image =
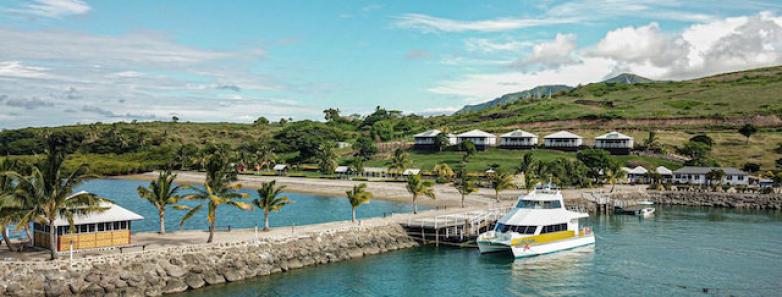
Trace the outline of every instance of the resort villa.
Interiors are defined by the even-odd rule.
[[[673,171],[663,166],[658,166],[655,170],[657,174],[661,175],[661,181],[664,183],[669,183],[673,182]]]
[[[99,212],[90,213],[83,215],[75,215],[73,219],[73,229],[67,219],[60,217],[55,220],[56,244],[56,251],[68,251],[72,246],[73,250],[127,246],[132,243],[131,234],[131,221],[143,220],[143,217],[120,206],[104,201],[100,206],[106,210]],[[35,222],[33,226],[34,233],[33,240],[34,246],[49,249],[50,245],[49,235],[51,231],[49,224],[42,224]]]
[[[594,147],[599,149],[603,149],[608,151],[612,154],[623,155],[629,154],[633,147],[633,138],[624,134],[614,131],[599,136],[595,138],[595,142]]]
[[[524,131],[518,129],[513,131],[500,135],[500,141],[499,145],[501,148],[512,149],[528,149],[533,148],[537,145],[538,141],[538,136],[534,134]]]
[[[435,149],[435,141],[438,135],[444,132],[434,129],[413,135],[415,141],[414,145],[414,149],[421,150],[430,150]],[[448,140],[446,145],[453,145],[457,143],[457,138],[454,134],[447,133],[446,136]]]
[[[650,182],[648,175],[648,170],[642,166],[638,166],[634,168],[622,168],[627,174],[627,182],[634,184],[645,184]]]
[[[579,147],[583,144],[583,139],[581,136],[565,131],[561,131],[548,135],[544,137],[544,148],[551,149],[567,151],[577,151]]]
[[[484,150],[489,147],[495,146],[497,138],[496,135],[486,132],[479,130],[472,130],[457,135],[457,143],[462,143],[466,141],[469,141],[475,144],[477,150]]]
[[[709,172],[713,170],[722,170],[724,173],[721,183],[715,181],[714,184],[735,185],[749,185],[749,179],[747,173],[732,167],[703,167],[685,166],[673,172],[675,183],[686,184],[701,185],[710,184],[706,177]]]

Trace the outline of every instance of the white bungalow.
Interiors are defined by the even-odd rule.
[[[414,149],[425,150],[430,150],[436,148],[434,147],[436,137],[443,132],[437,129],[433,129],[420,133],[414,135],[415,144],[414,145]],[[453,145],[457,143],[457,137],[453,134],[447,133],[446,135],[448,139],[448,145]]]
[[[544,137],[544,147],[550,149],[562,150],[567,151],[577,151],[579,147],[583,144],[583,138],[580,136],[570,132],[566,131],[561,131],[548,135]]]
[[[655,170],[657,174],[661,175],[663,184],[664,183],[669,183],[673,181],[673,171],[663,166],[658,166]]]
[[[500,135],[500,142],[499,146],[502,148],[515,149],[526,149],[533,148],[538,142],[538,136],[534,134],[518,129],[513,131]]]
[[[493,134],[476,129],[466,132],[457,135],[457,143],[461,144],[466,141],[470,141],[475,145],[477,149],[482,150],[496,145],[497,136]]]
[[[50,225],[33,222],[33,228],[34,232],[33,241],[34,246],[49,249],[51,248],[49,236],[50,232],[56,232],[55,251],[60,252],[72,249],[75,250],[105,248],[128,246],[132,243],[131,222],[145,219],[143,217],[118,205],[108,202],[101,202],[100,206],[105,209],[100,212],[93,212],[74,216],[71,229],[71,223],[66,218],[58,216],[54,222],[55,230],[51,230]]]
[[[641,166],[636,167],[628,170],[627,173],[627,179],[629,183],[638,184],[642,184],[649,183],[648,173],[647,169]]]
[[[335,169],[335,173],[340,174],[347,174],[351,171],[350,170],[349,166],[337,166]]]
[[[273,168],[273,169],[277,175],[281,175],[285,174],[288,170],[289,168],[287,164],[276,164]]]
[[[629,154],[633,147],[634,143],[633,138],[624,134],[614,131],[599,136],[595,138],[595,148],[607,150],[612,154],[623,155]]]
[[[362,173],[364,176],[369,177],[387,177],[389,173],[388,168],[384,167],[364,167]]]
[[[732,167],[704,167],[686,166],[674,171],[674,182],[684,184],[704,185],[709,183],[706,176],[711,170],[722,170],[724,174],[721,184],[726,185],[749,185],[749,179],[747,173]]]

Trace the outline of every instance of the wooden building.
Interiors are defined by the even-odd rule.
[[[433,129],[420,133],[414,135],[414,149],[419,150],[432,150],[436,149],[435,142],[436,138],[443,132],[437,129]],[[448,140],[446,145],[455,145],[457,140],[455,135],[449,133],[445,133],[446,137]]]
[[[472,142],[478,150],[484,150],[488,148],[496,145],[497,136],[493,134],[476,129],[466,132],[457,135],[457,142],[460,144],[466,141]]]
[[[87,214],[74,216],[73,229],[66,218],[59,217],[55,221],[55,228],[57,233],[56,244],[56,251],[68,251],[72,242],[74,250],[126,246],[131,244],[132,240],[131,226],[133,221],[143,220],[142,216],[112,203],[105,202],[100,205],[107,210]],[[50,249],[50,226],[46,224],[33,223],[34,233],[34,246]]]

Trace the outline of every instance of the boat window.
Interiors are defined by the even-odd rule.
[[[561,208],[561,202],[558,200],[541,201],[537,200],[520,200],[517,204],[517,208],[538,209],[554,209]]]
[[[536,226],[521,226],[507,225],[499,223],[498,223],[495,228],[496,233],[497,232],[504,233],[509,231],[518,233],[523,234],[534,234],[536,229]]]
[[[562,223],[564,224],[560,224],[554,225],[544,226],[542,232],[541,230],[541,234],[546,233],[557,232],[562,231],[566,231],[567,229],[567,223]]]

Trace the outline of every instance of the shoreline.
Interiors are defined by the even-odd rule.
[[[372,192],[375,199],[404,203],[411,203],[412,197],[407,191],[404,182],[379,182],[305,178],[297,177],[240,175],[238,181],[242,189],[257,189],[262,183],[276,180],[278,185],[284,185],[287,192],[291,192],[344,197],[346,191],[351,190],[353,186],[363,183],[367,184],[367,191]],[[424,197],[418,197],[416,204],[434,207],[461,207],[461,197],[456,190],[448,184],[435,184],[436,199],[431,199]],[[483,188],[465,197],[465,207],[488,206],[495,204],[493,190]],[[204,172],[176,171],[177,177],[175,182],[190,185],[204,183]],[[157,177],[157,171],[147,173],[107,177],[109,179],[132,180],[150,181]],[[502,200],[514,199],[522,192],[518,190],[501,192]]]

